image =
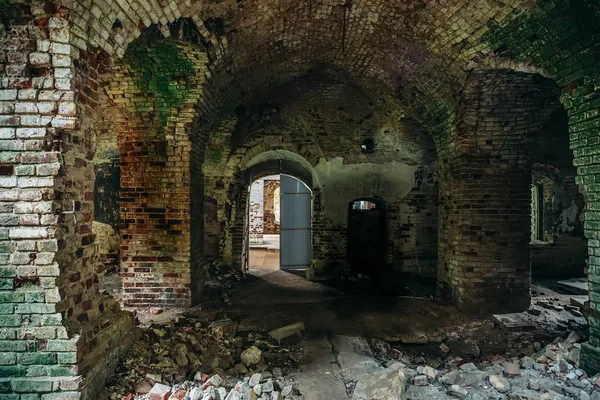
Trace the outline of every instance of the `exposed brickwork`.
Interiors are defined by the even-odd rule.
[[[166,42],[160,47],[150,44],[136,48],[138,52],[146,52],[148,59],[144,65],[137,65],[128,58],[114,68],[110,75],[106,90],[109,97],[122,111],[120,115],[127,115],[118,122],[117,134],[119,142],[121,173],[121,222],[122,248],[121,253],[124,302],[125,306],[168,305],[191,305],[190,278],[190,170],[191,144],[187,131],[195,119],[193,105],[198,101],[199,89],[205,78],[199,72],[206,66],[206,53],[172,42]],[[161,91],[159,82],[148,81],[151,73],[162,79],[180,79],[167,91]],[[172,54],[180,54],[182,67],[179,71]],[[179,109],[173,112],[176,100],[180,102]],[[184,75],[194,71],[193,79]]]
[[[111,370],[105,369],[91,373],[94,366],[113,363],[114,356],[128,347],[135,338],[132,316],[120,311],[113,300],[100,295],[97,285],[97,257],[92,230],[93,209],[93,135],[90,129],[99,60],[93,54],[82,57],[76,71],[71,56],[68,23],[64,12],[47,15],[43,8],[35,5],[30,8],[14,6],[9,13],[24,11],[23,25],[12,25],[9,31],[0,23],[0,131],[0,157],[3,164],[0,234],[2,265],[2,338],[0,345],[2,392],[16,393],[23,398],[53,397],[58,398],[78,398],[80,390],[93,398],[102,387]]]
[[[264,212],[263,219],[263,230],[264,234],[280,234],[280,221],[276,217],[276,206],[279,205],[280,189],[280,184],[278,180],[265,180],[264,192],[263,207]]]
[[[461,120],[458,124],[452,146],[443,155],[441,183],[439,268],[438,275],[441,294],[453,298],[461,307],[497,310],[524,310],[529,307],[530,299],[531,264],[529,243],[530,239],[531,193],[531,156],[530,145],[535,135],[557,104],[558,89],[548,80],[538,79],[533,75],[504,70],[479,70],[472,73],[463,94]]]
[[[202,283],[204,192],[216,201],[221,235],[219,253],[235,265],[241,256],[246,190],[241,174],[246,161],[267,150],[286,149],[305,158],[311,168],[344,172],[345,165],[386,164],[390,159],[385,145],[369,156],[359,152],[361,140],[375,135],[378,144],[398,131],[376,137],[409,113],[431,130],[441,160],[440,277],[461,304],[481,302],[493,306],[510,296],[516,309],[526,305],[529,271],[525,256],[527,209],[531,172],[525,144],[501,134],[505,126],[538,132],[543,118],[531,112],[544,102],[514,94],[528,87],[528,78],[508,89],[498,82],[479,84],[480,71],[469,76],[469,70],[483,66],[542,72],[554,79],[563,91],[561,100],[567,112],[577,180],[586,195],[585,231],[588,243],[591,289],[590,340],[581,357],[589,371],[600,370],[600,244],[598,140],[600,99],[597,89],[600,81],[600,4],[594,0],[512,0],[504,2],[439,2],[370,0],[352,3],[350,10],[337,1],[299,1],[292,7],[277,0],[232,2],[78,0],[53,4],[34,3],[1,10],[0,39],[0,218],[1,295],[6,297],[7,338],[0,341],[5,372],[12,392],[37,393],[62,390],[68,393],[79,390],[79,376],[104,363],[106,350],[116,354],[132,339],[120,337],[130,329],[131,319],[98,294],[93,233],[94,137],[103,117],[96,115],[103,96],[98,91],[98,69],[131,51],[137,51],[133,61],[146,59],[147,47],[136,47],[135,39],[144,31],[181,40],[183,32],[194,31],[193,45],[177,42],[176,46],[193,65],[180,75],[176,64],[166,70],[143,71],[139,66],[120,62],[108,80],[118,81],[112,100],[126,112],[115,116],[120,139],[124,208],[121,216],[127,238],[123,245],[130,304],[190,304]],[[412,187],[399,204],[390,203],[390,231],[389,262],[404,258],[412,270],[431,271],[414,260],[430,255],[434,240],[411,254],[412,240],[435,226],[434,203],[418,200],[422,189]],[[314,182],[314,265],[345,258],[345,223],[332,222],[331,193]],[[283,85],[316,69],[329,70],[340,82],[320,76],[321,88]],[[90,372],[87,389],[91,399],[108,371]],[[564,185],[573,188],[571,172],[561,169]],[[412,167],[432,160],[413,162],[398,154],[396,160]],[[483,259],[486,249],[490,254],[509,253],[510,258]],[[413,227],[412,210],[426,214]],[[507,83],[510,73],[500,71],[495,78]],[[222,22],[222,30],[203,22],[209,19]],[[486,179],[494,190],[494,198],[481,185]],[[355,198],[379,191],[368,186]],[[332,163],[336,156],[345,158],[341,166]],[[521,111],[515,107],[522,99],[527,107]],[[147,176],[133,167],[148,169]],[[139,68],[124,73],[124,66]],[[6,15],[13,24],[5,28]]]

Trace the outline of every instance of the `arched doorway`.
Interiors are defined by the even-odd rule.
[[[372,275],[377,275],[384,271],[386,258],[387,242],[387,233],[386,204],[383,200],[370,198],[364,198],[351,201],[348,206],[347,247],[347,260],[354,272]]]
[[[247,269],[269,271],[282,269],[292,271],[304,270],[311,267],[312,190],[303,181],[290,175],[278,174],[255,179],[250,186],[248,195],[246,241],[248,245],[248,254]]]

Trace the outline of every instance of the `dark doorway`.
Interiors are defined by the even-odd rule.
[[[373,275],[377,275],[383,271],[385,267],[386,254],[387,232],[386,209],[384,201],[376,199],[358,199],[350,202],[348,212],[347,245],[347,259],[353,271]]]

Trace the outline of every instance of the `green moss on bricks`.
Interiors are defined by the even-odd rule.
[[[539,7],[532,11],[525,12],[517,11],[501,25],[492,20],[483,39],[489,48],[498,55],[507,57],[518,62],[529,62],[542,67],[551,73],[561,87],[574,82],[584,85],[600,83],[600,17],[598,9],[580,0],[539,0]]]
[[[186,93],[185,83],[189,77],[195,73],[194,65],[181,51],[176,42],[165,40],[160,40],[150,44],[142,41],[129,44],[125,62],[131,67],[138,77],[137,85],[145,94],[154,96],[154,110],[156,114],[157,125],[160,130],[166,126],[171,109],[181,107],[184,101]],[[147,103],[136,105],[137,112],[148,111],[149,107]]]

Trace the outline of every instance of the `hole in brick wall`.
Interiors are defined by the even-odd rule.
[[[24,288],[35,287],[40,286],[40,281],[39,277],[17,277],[15,280],[15,288]]]
[[[206,20],[205,19],[204,24],[208,30],[208,31],[212,33],[218,37],[225,35],[225,24],[223,18],[210,18]]]
[[[9,176],[14,174],[14,169],[13,165],[0,165],[0,176]]]
[[[123,26],[122,22],[118,19],[116,19],[113,24],[112,27],[112,29],[122,29],[123,27]]]
[[[372,138],[368,138],[363,141],[361,146],[361,150],[363,154],[372,153],[374,152],[375,144]]]

